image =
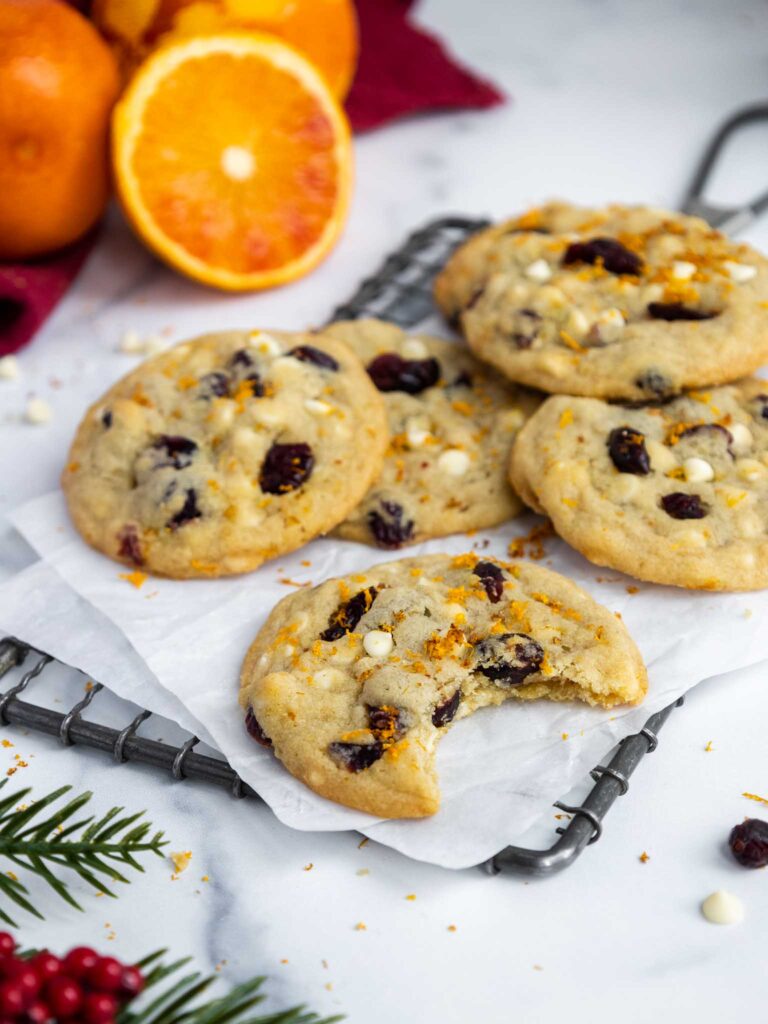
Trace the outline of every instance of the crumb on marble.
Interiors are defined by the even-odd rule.
[[[758,795],[747,792],[743,792],[742,795],[746,798],[757,802],[763,804],[768,805],[768,798],[762,797]]]
[[[639,857],[640,862],[644,864],[648,862],[650,858],[649,854],[644,850]]]

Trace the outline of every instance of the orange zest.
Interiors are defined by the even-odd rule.
[[[352,151],[348,122],[321,75],[300,53],[277,38],[240,30],[183,40],[157,51],[142,65],[115,109],[113,120],[113,159],[118,196],[136,231],[157,255],[180,271],[205,284],[231,291],[257,290],[285,283],[306,274],[330,252],[346,220],[352,181]]]

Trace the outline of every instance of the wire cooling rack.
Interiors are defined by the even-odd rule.
[[[110,693],[102,683],[93,684],[78,701],[63,712],[22,699],[47,668],[60,663],[44,652],[38,651],[13,638],[0,639],[0,685],[13,684],[0,695],[0,724],[13,725],[47,734],[64,746],[78,745],[102,751],[119,763],[140,763],[170,774],[176,780],[204,781],[228,789],[235,798],[259,796],[223,759],[194,751],[200,740],[192,735],[177,745],[140,736],[139,729],[151,716],[151,712],[137,708],[123,727],[117,728],[85,719],[82,712],[93,709],[100,695]],[[435,313],[431,290],[433,278],[456,246],[489,222],[457,216],[437,219],[410,235],[397,251],[388,256],[376,274],[362,282],[353,297],[335,310],[332,320],[377,316],[411,329]],[[591,773],[595,785],[579,806],[557,802],[554,806],[572,816],[566,827],[556,829],[560,836],[546,851],[509,846],[480,866],[489,872],[515,871],[533,875],[548,875],[573,863],[586,846],[600,839],[606,814],[618,797],[628,792],[629,779],[645,755],[657,748],[658,734],[675,706],[670,706],[651,717],[641,731],[624,739],[606,765],[598,765]],[[81,674],[71,670],[69,679],[83,681]]]

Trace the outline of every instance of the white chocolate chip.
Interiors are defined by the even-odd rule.
[[[165,340],[159,334],[153,334],[144,339],[143,346],[143,352],[148,355],[156,354],[164,350],[166,346]]]
[[[563,307],[567,301],[565,294],[558,287],[551,286],[542,287],[538,295],[538,300],[542,303],[551,308],[558,309]]]
[[[620,473],[611,481],[611,495],[614,500],[619,501],[631,500],[639,491],[641,486],[640,481],[636,475],[629,473]]]
[[[728,427],[732,437],[731,449],[738,454],[742,454],[750,449],[753,443],[753,436],[748,427],[740,423],[734,423]]]
[[[590,340],[607,344],[614,342],[621,336],[625,326],[625,321],[620,311],[615,308],[609,308],[600,313],[590,328],[588,336]]]
[[[409,338],[403,344],[401,349],[403,357],[408,360],[420,360],[428,358],[429,354],[428,348],[422,341],[417,338]]]
[[[691,457],[684,460],[683,467],[685,478],[688,482],[710,482],[714,477],[714,470],[710,463],[703,459],[696,457]]]
[[[334,410],[334,406],[321,400],[315,399],[308,399],[303,403],[306,410],[313,414],[325,416],[330,414]]]
[[[282,354],[283,348],[279,341],[272,336],[265,332],[254,332],[250,338],[252,343],[262,354],[267,355],[276,356]]]
[[[709,895],[701,904],[701,911],[706,920],[714,924],[727,925],[739,923],[744,919],[744,907],[742,902],[738,897],[731,893],[723,890],[719,890]]]
[[[390,654],[394,646],[394,642],[392,636],[389,632],[382,630],[372,630],[365,635],[363,642],[364,650],[372,657],[385,657]]]
[[[675,539],[680,547],[684,547],[701,549],[706,547],[708,542],[706,535],[701,530],[692,528],[675,533]]]
[[[313,674],[313,684],[324,689],[329,689],[333,687],[344,680],[344,676],[338,669],[332,668],[322,668]]]
[[[407,419],[405,425],[406,440],[410,448],[417,448],[422,446],[430,436],[429,423],[426,417],[420,416],[414,416]]]
[[[735,465],[738,475],[743,479],[749,481],[754,481],[764,477],[767,471],[765,466],[760,462],[754,459],[744,458],[736,461]]]
[[[34,398],[28,401],[25,412],[25,419],[31,424],[39,425],[48,422],[52,416],[52,410],[48,403],[42,399]]]
[[[119,351],[128,354],[138,354],[143,352],[143,341],[137,331],[133,330],[128,330],[122,335],[119,346]]]
[[[0,358],[0,379],[10,380],[19,377],[19,372],[18,361],[14,355],[8,355]]]
[[[573,309],[571,312],[567,322],[567,331],[578,338],[585,336],[589,329],[590,324],[585,314],[580,309]]]
[[[466,452],[459,449],[448,449],[441,454],[437,461],[438,468],[449,475],[456,476],[461,476],[465,474],[470,464],[470,459]]]
[[[757,268],[753,266],[733,261],[725,261],[723,267],[730,278],[736,283],[745,283],[753,279],[757,273]]]
[[[528,266],[524,272],[527,278],[538,283],[545,283],[550,280],[552,273],[550,266],[544,259],[538,259]]]
[[[681,281],[689,280],[696,272],[696,265],[686,260],[678,260],[673,262],[672,267],[672,275],[676,280]]]
[[[649,456],[652,468],[658,472],[665,473],[669,471],[677,466],[677,461],[671,450],[666,446],[660,442],[652,439],[647,439],[645,443],[646,450]]]

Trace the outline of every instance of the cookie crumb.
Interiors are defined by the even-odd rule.
[[[650,858],[649,854],[645,851],[643,851],[639,857],[640,862],[644,864],[648,862]]]
[[[541,965],[535,964],[533,966],[533,970],[538,971],[543,971],[543,967]]]
[[[365,931],[368,929],[367,928],[364,922],[360,921],[355,924],[354,929],[357,931]]]
[[[367,845],[369,841],[369,837],[365,837],[359,842],[358,847],[358,849],[361,849]]]
[[[366,876],[370,874],[370,869],[366,868],[361,868],[356,871],[356,875],[361,877]]]
[[[414,894],[409,894],[405,896],[405,900],[410,901],[415,901],[416,899],[416,895]]]
[[[704,750],[706,752],[712,752],[713,750],[713,741],[711,740],[706,743]]]
[[[561,740],[566,741],[569,737],[569,733],[565,732],[561,732]]]
[[[626,592],[631,595],[639,593],[639,587],[632,585],[626,585]]]
[[[450,932],[455,933],[457,930],[457,926],[454,924],[449,924],[447,927],[447,931]]]
[[[304,866],[303,871],[307,872],[312,870],[314,866],[312,862],[310,862]]]
[[[171,876],[173,880],[176,880],[180,874],[186,870],[192,858],[192,851],[188,850],[183,852],[170,853],[169,856],[174,865],[175,873]]]
[[[282,958],[280,961],[281,964],[288,964],[289,962],[290,961],[286,958]]]

